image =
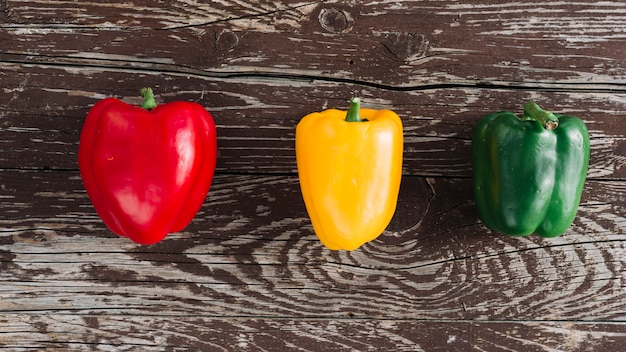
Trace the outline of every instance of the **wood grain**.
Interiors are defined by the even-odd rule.
[[[531,87],[569,84],[580,87],[619,86],[625,72],[620,56],[625,4],[613,2],[539,3],[464,1],[401,1],[395,8],[386,2],[345,3],[340,1],[289,1],[281,3],[258,1],[249,6],[240,1],[201,3],[171,2],[166,6],[154,6],[153,2],[136,1],[131,5],[117,2],[82,6],[70,1],[9,1],[5,2],[7,22],[5,40],[11,44],[7,51],[23,54],[35,48],[35,54],[90,59],[108,59],[122,65],[152,62],[218,72],[248,73],[255,72],[291,73],[368,82],[382,85],[411,87],[427,84],[464,84],[487,83],[512,84]]]
[[[606,330],[598,331],[593,324],[547,323],[437,322],[390,320],[360,320],[356,319],[328,320],[305,319],[299,320],[252,319],[246,318],[225,319],[194,317],[139,317],[58,315],[36,318],[31,315],[11,315],[6,316],[12,321],[9,331],[0,333],[0,342],[3,336],[11,336],[15,342],[6,346],[18,348],[75,351],[113,349],[117,351],[130,351],[147,349],[161,351],[181,351],[210,349],[216,351],[280,351],[287,350],[310,351],[328,350],[337,351],[378,351],[382,348],[392,348],[396,351],[442,351],[493,350],[539,351],[552,350],[592,351],[599,346],[619,350],[623,344],[626,334],[616,325],[607,326]],[[151,331],[151,334],[141,334],[136,331]]]
[[[197,314],[209,316],[337,317],[394,319],[533,320],[622,320],[626,309],[626,300],[622,290],[624,246],[624,212],[621,207],[605,218],[605,199],[593,195],[611,193],[618,197],[625,197],[621,182],[589,182],[578,219],[568,234],[550,241],[533,238],[513,238],[489,233],[476,221],[469,180],[406,178],[404,187],[421,187],[429,202],[413,217],[411,226],[390,231],[356,252],[333,252],[324,249],[315,238],[302,203],[296,177],[220,176],[216,179],[207,202],[191,225],[182,233],[169,236],[166,240],[154,246],[138,246],[108,233],[92,210],[76,173],[68,177],[68,172],[48,172],[43,183],[40,172],[3,172],[4,198],[2,227],[2,280],[16,285],[16,289],[4,291],[4,309],[12,311],[51,311],[87,314],[114,309],[119,313],[134,314],[140,305],[158,314]],[[403,190],[400,207],[418,207],[423,200],[412,198]],[[76,190],[54,195],[44,189]],[[21,218],[23,213],[38,214],[36,218]],[[9,206],[21,204],[19,214]]]
[[[171,1],[93,2],[60,0],[0,1],[0,347],[12,350],[78,350],[371,351],[619,351],[626,342],[626,185],[626,54],[624,50],[626,4],[619,2],[532,2],[467,0],[399,1]],[[218,126],[218,170],[205,204],[189,227],[154,246],[139,246],[108,231],[95,212],[83,188],[75,162],[80,132],[87,111],[98,100],[111,95],[136,105],[141,86],[153,86],[159,103],[176,100],[198,101],[213,114]],[[520,111],[524,100],[533,100],[552,111],[580,116],[589,128],[592,146],[590,167],[579,214],[567,234],[553,239],[507,237],[488,230],[479,222],[472,198],[470,150],[472,127],[483,115],[500,110]],[[294,142],[295,125],[305,114],[333,107],[345,108],[350,95],[360,95],[366,107],[398,111],[404,124],[405,150],[402,187],[395,217],[383,236],[353,252],[326,250],[315,237],[302,201],[296,172]]]
[[[0,131],[5,137],[0,142],[0,166],[6,168],[44,168],[77,169],[77,156],[79,133],[88,110],[98,99],[114,96],[130,103],[141,103],[137,91],[143,85],[154,86],[158,101],[188,100],[200,102],[213,114],[217,124],[219,145],[218,172],[295,173],[295,126],[306,113],[332,107],[347,108],[347,94],[332,96],[319,95],[321,91],[345,91],[361,95],[365,106],[381,109],[393,109],[402,117],[405,137],[404,174],[426,176],[467,177],[471,176],[470,145],[472,128],[481,117],[494,111],[509,110],[520,114],[523,101],[531,99],[556,112],[575,115],[584,119],[592,133],[592,152],[589,178],[623,178],[626,172],[623,152],[626,147],[626,125],[619,123],[626,117],[620,97],[610,93],[554,92],[531,92],[512,89],[442,88],[401,93],[332,82],[313,82],[305,85],[289,80],[273,79],[269,90],[266,81],[260,78],[215,79],[153,73],[117,72],[102,72],[77,75],[67,72],[67,67],[38,66],[25,68],[21,65],[5,65],[6,83],[0,94],[0,102],[5,106],[0,123]],[[113,91],[111,87],[132,87]],[[15,158],[15,152],[20,152],[20,158]]]

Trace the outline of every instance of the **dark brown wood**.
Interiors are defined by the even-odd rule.
[[[202,350],[206,349],[232,351],[262,350],[267,351],[297,350],[314,351],[322,350],[345,351],[375,351],[392,348],[396,351],[436,350],[451,351],[485,350],[543,351],[548,350],[593,351],[599,347],[621,350],[624,340],[624,332],[616,325],[608,325],[605,330],[598,331],[595,324],[580,323],[576,324],[553,322],[542,323],[480,322],[434,322],[391,320],[367,320],[343,319],[337,320],[315,319],[286,320],[262,318],[232,318],[228,319],[193,317],[138,317],[62,315],[53,320],[45,316],[38,319],[30,315],[10,314],[13,323],[9,325],[13,335],[33,342],[26,345],[9,345],[9,347],[66,351],[82,351],[102,348],[102,343],[98,338],[106,339],[106,344],[118,350],[159,349],[175,351]],[[54,336],[57,331],[74,330],[78,326],[85,326],[83,331],[72,334],[69,341],[59,342]],[[536,336],[531,342],[528,336]],[[151,331],[143,335],[142,331]]]
[[[622,49],[626,30],[626,5],[619,2],[409,1],[223,1],[109,2],[0,0],[0,346],[15,350],[142,350],[471,351],[619,351],[626,342],[626,209],[626,52]],[[88,110],[99,99],[112,96],[137,104],[141,86],[154,87],[158,101],[187,100],[200,102],[214,115],[218,128],[218,170],[205,204],[188,227],[153,246],[139,246],[108,231],[95,212],[82,186],[76,158],[81,127]],[[579,214],[567,234],[553,239],[505,237],[481,225],[472,201],[470,152],[472,127],[484,114],[499,110],[519,111],[528,98],[555,112],[580,116],[587,123],[592,139],[590,168]],[[335,107],[345,109],[352,94],[361,96],[366,107],[393,109],[401,116],[405,131],[404,177],[397,211],[387,231],[376,240],[352,252],[326,250],[316,238],[301,198],[295,163],[294,137],[296,124],[307,113]]]

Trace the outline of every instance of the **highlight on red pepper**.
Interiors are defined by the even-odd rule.
[[[162,240],[169,233],[182,231],[198,212],[208,193],[215,169],[217,157],[216,126],[210,113],[202,106],[193,102],[175,101],[157,106],[151,88],[141,89],[144,101],[140,107],[128,104],[114,98],[106,98],[96,103],[88,113],[81,132],[78,156],[79,167],[82,181],[96,211],[108,228],[117,235],[124,236],[139,244],[153,244]]]
[[[508,111],[496,112],[481,119],[474,128],[472,143],[472,163],[475,200],[480,218],[487,227],[508,235],[519,236],[534,234],[544,237],[554,237],[563,234],[573,222],[580,202],[589,162],[590,146],[588,131],[583,121],[576,117],[556,114],[542,109],[534,102],[527,102],[524,106],[524,114],[520,117]]]
[[[334,109],[309,114],[300,121],[296,129],[296,151],[297,165],[302,195],[316,235],[327,248],[334,250],[353,250],[368,242],[377,238],[389,224],[395,212],[402,173],[403,141],[403,130],[401,120],[395,112],[388,110],[360,109],[360,99],[352,98],[348,112]]]

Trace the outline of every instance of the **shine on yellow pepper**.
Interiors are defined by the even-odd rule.
[[[387,227],[395,212],[402,174],[403,132],[401,119],[394,111],[386,110],[360,109],[360,99],[352,98],[348,112],[332,109],[307,115],[298,124],[296,130],[296,157],[302,195],[315,232],[322,243],[331,250],[353,250],[378,237]]]

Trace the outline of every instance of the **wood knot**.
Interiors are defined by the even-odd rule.
[[[338,9],[330,8],[332,9],[322,9],[319,15],[319,21],[322,27],[327,31],[333,33],[345,33],[351,31],[353,27],[354,21],[351,15],[346,11]]]
[[[239,43],[239,38],[235,32],[225,29],[220,32],[216,34],[215,43],[216,49],[220,51],[226,52],[231,50]]]
[[[425,56],[428,49],[429,43],[426,37],[422,34],[410,33],[402,33],[395,32],[391,33],[386,33],[382,42],[383,46],[397,59],[408,62],[415,61]]]

